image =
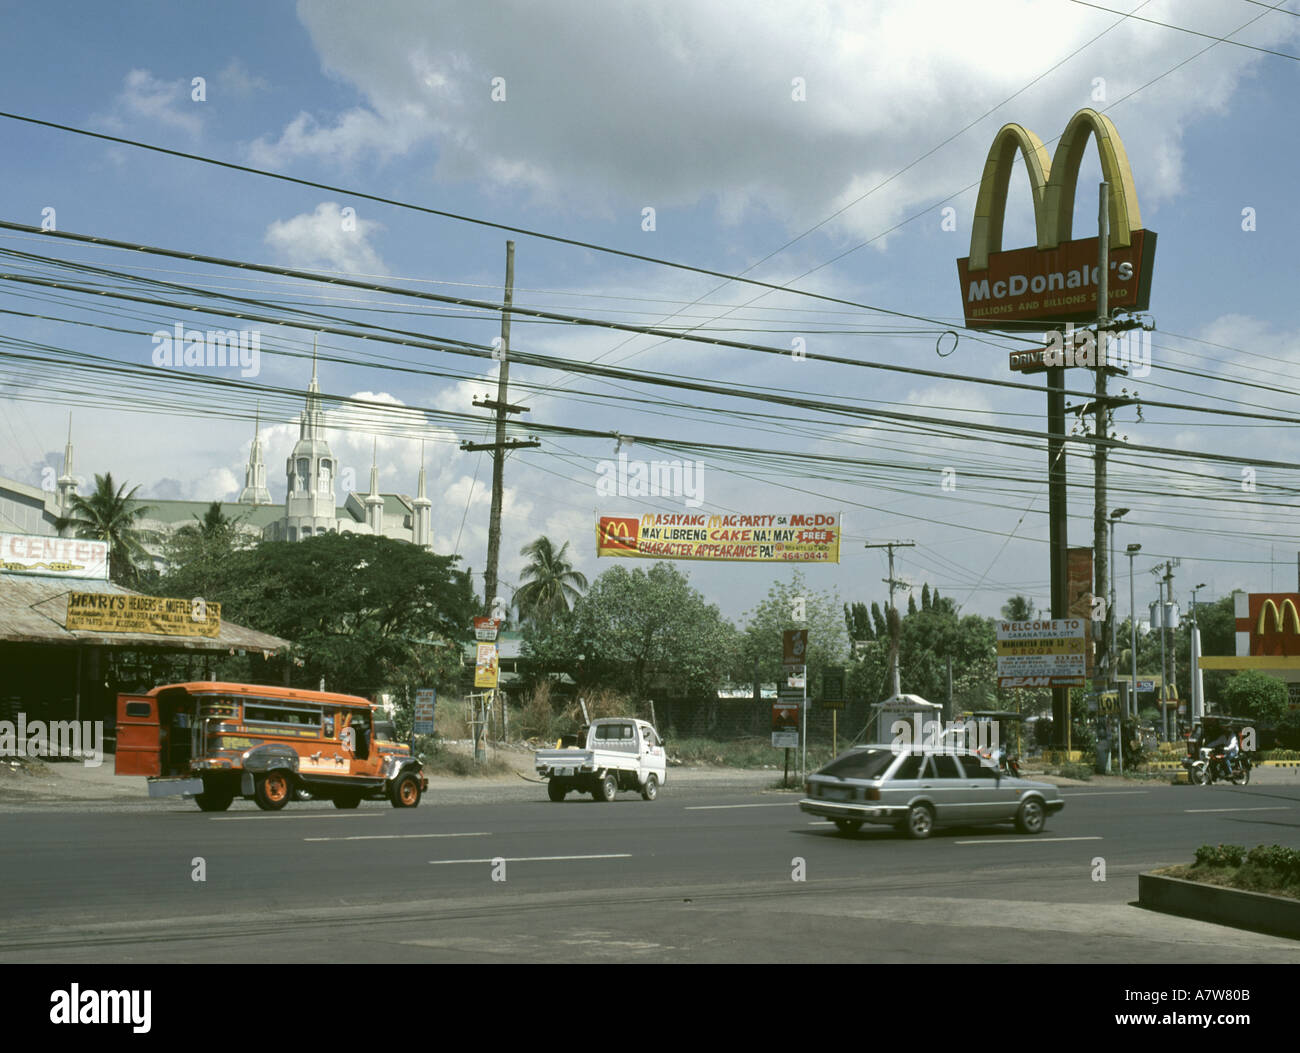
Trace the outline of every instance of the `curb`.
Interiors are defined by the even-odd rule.
[[[1139,877],[1139,905],[1151,910],[1293,939],[1300,940],[1300,900],[1267,894],[1227,888],[1149,873],[1141,873]]]

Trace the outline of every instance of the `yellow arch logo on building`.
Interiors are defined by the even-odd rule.
[[[1262,635],[1267,631],[1265,627],[1268,613],[1272,610],[1274,631],[1283,632],[1289,613],[1290,623],[1294,632],[1300,636],[1300,615],[1294,602],[1289,598],[1283,601],[1280,611],[1272,598],[1265,600],[1261,608],[1256,628],[1256,635]]]
[[[1052,249],[1071,239],[1074,203],[1081,160],[1090,134],[1097,142],[1103,179],[1111,186],[1109,243],[1112,250],[1130,247],[1133,233],[1141,229],[1141,219],[1133,177],[1124,145],[1111,119],[1087,107],[1072,115],[1050,160],[1043,142],[1032,132],[1015,122],[1004,125],[995,137],[984,166],[972,227],[969,271],[987,270],[990,254],[1002,251],[1002,240],[1009,181],[1017,151],[1024,157],[1030,180],[1036,222],[1037,246],[1040,250]]]

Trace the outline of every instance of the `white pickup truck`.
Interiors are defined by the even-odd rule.
[[[645,800],[654,800],[666,777],[666,755],[662,741],[653,726],[645,721],[632,718],[605,718],[594,721],[587,730],[586,748],[561,748],[536,751],[535,764],[539,776],[548,780],[548,794],[552,802],[563,801],[568,792],[590,793],[598,801],[611,802],[619,790],[638,790]]]

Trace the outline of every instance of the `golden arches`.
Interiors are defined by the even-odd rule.
[[[1004,124],[995,137],[984,166],[972,228],[969,271],[987,270],[989,254],[1001,251],[1008,185],[1017,150],[1025,158],[1034,206],[1038,249],[1047,251],[1071,239],[1074,203],[1080,164],[1090,135],[1096,140],[1103,177],[1110,185],[1110,247],[1127,248],[1132,244],[1132,232],[1141,228],[1141,219],[1133,177],[1123,142],[1110,119],[1089,107],[1072,115],[1050,161],[1041,139],[1019,124]]]
[[[1275,602],[1271,598],[1264,601],[1260,611],[1256,629],[1256,635],[1265,634],[1266,616],[1271,609],[1273,616],[1274,631],[1284,631],[1288,613],[1294,631],[1300,636],[1300,615],[1294,602],[1289,598],[1284,600],[1280,611]]]

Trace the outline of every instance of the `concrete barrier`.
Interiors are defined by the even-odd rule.
[[[1232,889],[1150,873],[1141,873],[1139,877],[1139,904],[1148,909],[1264,933],[1300,940],[1300,899]]]

